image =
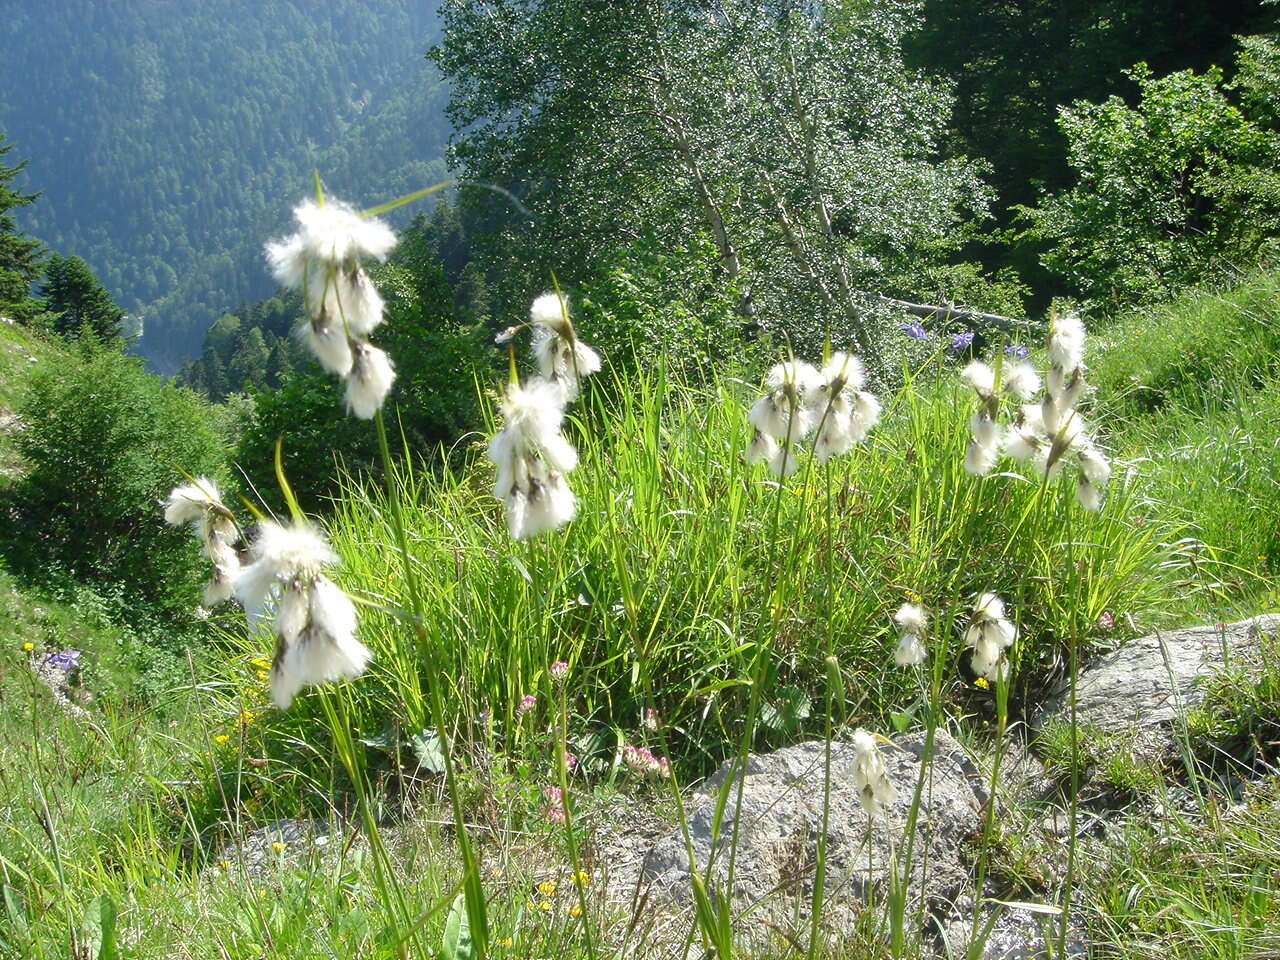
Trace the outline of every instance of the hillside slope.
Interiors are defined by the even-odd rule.
[[[182,4],[145,0],[116,4],[45,4],[0,0],[0,16],[10,28],[0,39],[0,123],[15,144],[15,157],[30,158],[26,183],[46,194],[24,213],[22,226],[59,252],[83,256],[122,306],[146,324],[141,349],[161,370],[170,371],[199,350],[203,330],[214,317],[241,299],[258,299],[271,289],[257,256],[264,237],[285,227],[292,203],[309,185],[310,170],[319,169],[336,194],[379,200],[441,178],[446,124],[443,118],[444,89],[422,56],[436,29],[436,0],[338,0],[320,5],[297,0],[195,0]]]

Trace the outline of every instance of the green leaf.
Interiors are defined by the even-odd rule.
[[[83,939],[89,960],[116,960],[117,956],[115,938],[116,916],[116,908],[113,901],[105,895],[101,895],[90,903],[85,911],[83,926]]]
[[[428,729],[409,738],[409,744],[412,751],[421,766],[432,773],[441,774],[445,772],[445,758],[438,733]]]
[[[28,934],[28,921],[26,909],[20,892],[11,886],[3,885],[2,889],[5,908],[12,931],[20,938],[25,939]]]
[[[774,703],[765,704],[761,713],[761,718],[766,727],[776,732],[789,733],[797,729],[803,721],[811,716],[811,700],[803,690],[794,686],[782,686],[777,689],[778,698]]]
[[[442,960],[470,960],[473,954],[473,942],[471,936],[464,895],[460,893],[455,897],[445,924],[441,948]]]

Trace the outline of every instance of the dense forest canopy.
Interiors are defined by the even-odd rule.
[[[285,227],[291,204],[309,185],[310,170],[318,168],[337,194],[382,199],[443,178],[443,86],[421,55],[436,31],[435,0],[335,0],[321,4],[292,0],[221,0],[42,3],[2,0],[0,11],[7,28],[0,40],[0,126],[33,164],[21,185],[45,192],[40,201],[15,212],[21,226],[55,250],[84,258],[124,309],[146,327],[140,349],[163,371],[199,354],[205,327],[238,301],[270,295],[271,283],[260,262],[262,238]]]

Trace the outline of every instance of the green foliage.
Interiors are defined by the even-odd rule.
[[[41,290],[53,329],[58,333],[71,339],[91,337],[101,342],[110,342],[119,338],[125,314],[112,300],[109,294],[82,259],[76,256],[66,257],[55,254],[50,257],[45,266],[45,275]]]
[[[39,194],[28,194],[14,189],[14,182],[26,165],[25,161],[9,167],[4,159],[14,147],[0,130],[0,314],[16,320],[29,321],[40,312],[41,305],[30,297],[31,286],[40,274],[42,248],[38,241],[25,235],[17,226],[11,212],[34,203]]]
[[[25,425],[16,442],[28,470],[13,492],[22,520],[7,531],[5,553],[33,574],[48,565],[78,578],[101,584],[117,584],[163,610],[189,608],[196,598],[195,586],[203,576],[189,532],[172,530],[157,522],[158,502],[174,484],[180,468],[197,475],[221,472],[224,451],[209,426],[207,409],[194,395],[145,372],[141,361],[97,346],[85,348],[75,362],[42,369],[35,374],[20,410]]]
[[[1279,159],[1273,136],[1229,102],[1222,88],[1222,74],[1215,67],[1202,74],[1184,71],[1157,78],[1141,63],[1130,72],[1139,89],[1139,103],[1133,107],[1114,96],[1099,104],[1080,102],[1062,111],[1060,121],[1077,181],[1071,189],[1047,198],[1038,208],[1025,210],[1029,236],[1050,245],[1042,257],[1046,266],[1067,278],[1080,294],[1105,307],[1168,296],[1181,285],[1200,281],[1252,263],[1266,240],[1280,234],[1280,178],[1273,171]]]

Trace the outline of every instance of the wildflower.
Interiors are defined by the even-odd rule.
[[[1007,344],[1004,350],[1005,355],[1020,359],[1026,358],[1029,352],[1027,347],[1019,344]]]
[[[1042,382],[1029,361],[1023,361],[1010,365],[1004,375],[1003,389],[1017,398],[1024,401],[1030,400],[1039,390]]]
[[[495,939],[495,944],[500,947],[506,949],[510,949],[514,942],[512,937],[503,937]]]
[[[82,651],[75,649],[67,649],[62,651],[47,654],[43,661],[48,665],[68,673],[79,666],[79,659]]]
[[[225,734],[218,734],[213,737],[215,743],[221,745],[225,745],[229,740],[229,736]]]
[[[531,306],[530,320],[534,328],[533,349],[542,377],[561,388],[566,401],[571,401],[578,396],[580,378],[599,372],[601,360],[594,350],[579,340],[571,320],[567,298],[555,292],[548,292],[536,298]]]
[[[894,615],[894,620],[900,630],[899,641],[894,654],[895,663],[899,666],[909,666],[921,664],[927,656],[922,640],[927,631],[928,617],[927,611],[921,606],[913,603],[904,603]]]
[[[974,332],[970,331],[965,331],[953,336],[951,343],[947,351],[953,354],[958,354],[970,348],[974,342],[975,336]]]
[[[548,900],[544,899],[538,903],[538,910],[544,912],[550,912],[553,908],[552,903]]]
[[[669,778],[671,773],[669,758],[655,756],[647,747],[637,747],[628,745],[623,748],[623,760],[625,765],[635,773],[642,776],[654,776],[660,778]]]
[[[517,716],[522,716],[532,710],[537,705],[537,696],[530,694],[525,694],[518,703],[516,710]]]
[[[1105,610],[1100,616],[1098,622],[1099,628],[1105,631],[1111,631],[1114,627],[1114,614],[1109,610]]]
[[[645,707],[643,714],[642,726],[647,730],[652,732],[657,730],[659,726],[658,714],[655,708],[651,707]]]
[[[772,437],[756,428],[753,434],[753,438],[748,447],[745,457],[748,463],[771,462],[778,453],[778,445]]]
[[[860,727],[853,735],[853,778],[862,806],[871,817],[883,812],[896,800],[896,790],[888,778],[886,770],[873,735]]]
[[[29,641],[22,644],[22,650],[25,652],[32,652],[35,647],[34,643]]]
[[[572,875],[572,879],[575,885],[579,887],[585,887],[589,885],[590,881],[590,874],[585,871],[578,871]]]
[[[920,322],[916,321],[911,323],[901,324],[900,329],[907,338],[918,340],[926,340],[932,337],[925,329]]]
[[[571,917],[579,917],[582,913],[581,905],[576,903],[571,905],[568,912]]]
[[[1016,638],[1017,631],[1013,624],[1006,619],[1004,603],[997,594],[985,592],[980,594],[973,608],[965,636],[966,645],[972,650],[971,665],[974,673],[990,681],[1003,680],[1007,672],[1007,663],[1004,654]]]
[[[217,484],[208,477],[200,477],[185,485],[175,487],[164,502],[164,519],[172,526],[190,525],[201,543],[204,553],[213,565],[213,575],[204,590],[204,602],[211,607],[230,598],[232,594],[232,582],[240,569],[239,555],[233,546],[239,536],[233,515],[222,501]]]
[[[575,772],[579,764],[579,762],[575,755],[566,751],[565,756],[565,760],[566,770],[570,773]]]
[[[810,394],[811,416],[819,425],[819,433],[814,445],[814,452],[819,462],[826,462],[829,457],[842,455],[861,442],[878,422],[881,414],[881,405],[874,395],[863,390],[865,376],[861,362],[856,357],[840,352],[832,354],[820,373],[821,384]]]
[[[569,666],[567,662],[563,661],[557,661],[550,666],[549,670],[550,676],[557,682],[563,681],[567,676],[569,672]]]
[[[538,892],[545,896],[555,896],[557,889],[557,883],[553,880],[543,880],[537,886]]]
[[[274,841],[271,845],[273,851],[277,853],[283,852],[286,848],[287,844],[282,841]]]
[[[1080,368],[1083,362],[1083,355],[1085,336],[1085,329],[1082,320],[1074,314],[1067,314],[1053,318],[1048,340],[1048,351],[1051,363],[1065,371],[1072,371]]]
[[[317,203],[306,200],[293,211],[299,230],[285,239],[266,244],[266,256],[276,279],[285,287],[302,293],[307,319],[301,329],[301,339],[323,367],[346,381],[346,403],[351,412],[364,420],[373,416],[382,404],[394,380],[394,370],[386,354],[367,343],[367,337],[382,323],[384,303],[362,265],[364,259],[384,260],[397,240],[393,232],[383,221],[361,217],[353,208],[339,202]]]
[[[504,426],[489,443],[489,457],[498,469],[493,495],[504,502],[509,533],[514,538],[521,539],[559,528],[576,515],[576,501],[564,478],[577,464],[576,452],[560,433],[564,400],[559,390],[545,381],[535,380],[526,387],[515,383],[509,386],[501,404]]]
[[[983,476],[991,472],[999,456],[999,432],[996,421],[1000,409],[995,371],[985,363],[976,360],[969,363],[962,371],[962,377],[979,399],[979,407],[969,419],[971,437],[967,447],[964,466],[967,472],[976,476]]]
[[[355,638],[356,611],[349,597],[321,572],[338,561],[325,539],[303,524],[288,527],[264,520],[250,552],[252,563],[242,569],[234,583],[235,592],[252,623],[262,618],[269,604],[274,604],[274,629],[277,642],[271,670],[272,699],[282,710],[287,708],[301,687],[361,675],[372,653]]]

